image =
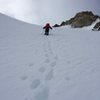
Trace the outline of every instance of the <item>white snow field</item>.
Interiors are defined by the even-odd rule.
[[[16,20],[4,15],[0,14],[0,100],[100,100],[100,31],[91,31],[90,27],[88,28],[79,29],[75,29],[68,27],[55,28],[51,31],[49,36],[44,36],[43,33],[42,27],[40,26],[30,24]]]

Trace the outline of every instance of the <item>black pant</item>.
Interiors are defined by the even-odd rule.
[[[49,35],[49,28],[46,28],[45,31],[45,35]]]

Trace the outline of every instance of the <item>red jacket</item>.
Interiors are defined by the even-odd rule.
[[[44,29],[50,29],[48,28],[52,29],[52,28],[48,22],[43,28]]]

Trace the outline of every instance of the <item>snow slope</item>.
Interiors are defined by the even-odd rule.
[[[95,32],[90,30],[86,28],[80,29],[71,29],[70,27],[66,27],[56,28],[52,30],[50,36],[47,36],[49,37],[43,35],[42,27],[22,22],[19,21],[0,14],[0,100],[100,100],[100,37],[100,32]]]

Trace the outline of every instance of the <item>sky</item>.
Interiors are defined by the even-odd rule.
[[[52,24],[60,23],[61,22],[65,20],[69,19],[74,16],[77,12],[86,11],[91,11],[95,14],[100,15],[100,10],[99,3],[100,5],[100,0],[0,0],[0,12],[15,18],[31,23],[41,25],[46,24],[44,23],[48,22]]]

